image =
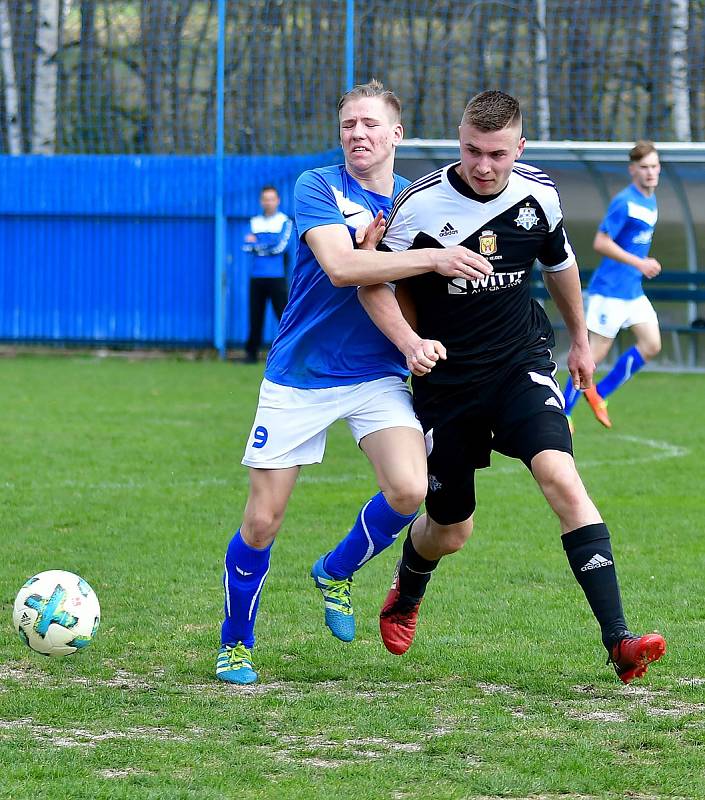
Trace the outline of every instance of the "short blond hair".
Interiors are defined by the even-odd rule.
[[[392,112],[392,115],[395,122],[400,123],[402,114],[401,102],[394,92],[385,88],[381,82],[373,78],[368,83],[355,85],[351,90],[344,93],[340,98],[337,108],[339,115],[344,105],[349,101],[362,98],[373,98],[377,97],[381,98]]]
[[[629,158],[631,163],[639,162],[646,156],[654,153],[659,154],[653,142],[649,140],[638,140],[633,148],[629,152]]]
[[[461,125],[470,125],[479,130],[487,132],[497,131],[518,124],[521,128],[522,116],[518,100],[512,96],[498,90],[490,90],[475,95],[468,103],[464,111],[461,121]]]

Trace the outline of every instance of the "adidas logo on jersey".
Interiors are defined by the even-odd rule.
[[[613,565],[613,561],[602,556],[596,553],[581,569],[582,572],[598,569],[604,567]]]
[[[428,483],[430,491],[437,491],[442,488],[442,483],[433,475],[429,473],[428,479]]]
[[[561,405],[559,401],[554,397],[549,397],[545,402],[546,407],[547,406],[553,406],[561,409]]]
[[[454,228],[450,222],[447,222],[439,233],[439,237],[443,237],[458,234],[458,231]]]

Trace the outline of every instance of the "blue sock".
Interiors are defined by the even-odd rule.
[[[250,649],[255,643],[254,629],[261,591],[269,569],[270,554],[272,545],[264,549],[257,549],[249,546],[243,539],[239,529],[229,543],[225,558],[225,569],[223,579],[225,594],[225,616],[221,633],[221,644],[234,645],[241,640]]]
[[[572,377],[569,376],[566,386],[563,393],[565,401],[565,411],[566,415],[570,415],[574,406],[580,398],[581,394],[580,390],[576,389],[573,384]]]
[[[416,518],[416,513],[409,515],[400,514],[388,504],[382,492],[378,492],[361,510],[353,527],[346,537],[328,554],[324,562],[324,569],[332,577],[339,580],[350,577],[355,571],[394,542],[403,528]]]
[[[645,362],[642,356],[636,346],[632,346],[629,350],[622,354],[612,369],[597,385],[597,391],[600,396],[604,398],[611,394],[624,383],[628,380],[640,369],[644,366]]]

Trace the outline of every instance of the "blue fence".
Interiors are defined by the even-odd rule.
[[[215,323],[214,211],[215,203],[214,157],[141,156],[0,157],[0,341],[70,344],[149,345],[184,347],[213,347]],[[229,346],[240,344],[247,336],[248,257],[241,249],[249,217],[258,212],[259,189],[270,182],[280,189],[283,211],[292,211],[295,178],[305,169],[338,160],[337,150],[326,154],[284,157],[233,156],[224,158],[225,268],[225,339]],[[264,338],[270,339],[275,330],[275,320],[269,317]]]
[[[332,161],[338,134],[333,111],[341,93],[353,83],[377,77],[402,98],[407,134],[422,138],[453,137],[467,98],[488,87],[504,89],[521,98],[527,135],[532,140],[631,140],[642,137],[689,142],[705,139],[705,6],[701,0],[584,0],[580,3],[557,0],[434,2],[430,0],[301,0],[295,3],[255,0],[117,2],[86,0],[46,4],[45,14],[30,13],[38,4],[11,0],[5,7],[0,64],[0,154],[0,181],[0,341],[218,347],[242,343],[247,329],[247,275],[240,245],[247,217],[258,210],[257,195],[262,183],[277,183],[289,213],[294,178],[304,168]],[[270,339],[275,326],[269,317],[264,334]],[[691,261],[698,244],[687,239]],[[315,151],[328,156],[286,155]]]

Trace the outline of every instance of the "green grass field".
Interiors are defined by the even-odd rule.
[[[659,630],[667,636],[670,651],[642,680],[625,688],[607,665],[596,626],[562,552],[557,523],[522,465],[499,457],[479,478],[475,535],[462,552],[442,562],[430,587],[415,644],[404,658],[388,655],[377,634],[377,613],[401,545],[364,567],[354,582],[359,639],[347,646],[333,639],[323,625],[323,605],[307,574],[314,559],[338,539],[375,488],[369,468],[342,424],[332,429],[325,464],[305,469],[288,511],[260,608],[256,654],[261,684],[241,689],[217,683],[213,675],[222,606],[221,572],[224,549],[240,518],[246,494],[246,471],[238,464],[253,415],[260,373],[256,367],[201,361],[31,357],[0,360],[0,535],[4,563],[0,573],[0,799],[78,799],[369,798],[396,800],[507,798],[705,798],[705,631],[703,505],[705,375],[642,374],[615,395],[609,407],[616,427],[608,432],[595,424],[586,405],[576,411],[576,457],[590,492],[610,525],[628,620],[636,631]],[[30,653],[11,627],[13,597],[28,576],[49,568],[69,569],[88,579],[101,599],[103,618],[95,643],[80,655],[52,661]]]

